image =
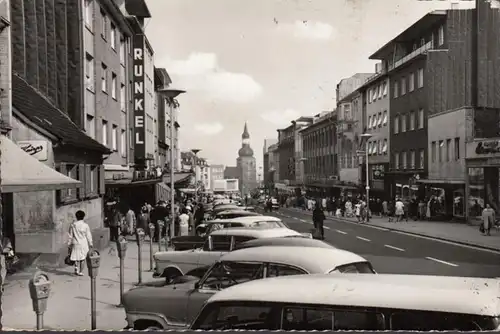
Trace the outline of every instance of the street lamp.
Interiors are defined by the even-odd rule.
[[[365,159],[366,179],[366,198],[367,220],[368,223],[369,219],[369,215],[370,211],[369,204],[369,193],[370,189],[369,184],[369,167],[368,158],[369,154],[368,149],[368,141],[372,136],[372,134],[368,133],[363,133],[360,137],[365,140]]]
[[[174,164],[174,146],[175,142],[174,139],[173,132],[174,131],[170,131],[170,188],[171,192],[170,197],[171,205],[171,214],[170,237],[170,241],[174,237],[175,225],[175,208],[174,204],[175,200],[175,195]],[[157,92],[168,100],[168,104],[170,109],[170,118],[171,130],[174,124],[174,110],[176,106],[174,99],[181,94],[185,93],[186,91],[179,89],[168,87],[160,90]],[[161,236],[161,230],[160,233]]]

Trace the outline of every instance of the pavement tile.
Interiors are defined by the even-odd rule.
[[[44,316],[44,329],[53,330],[91,330],[90,305],[90,279],[87,275],[80,277],[72,275],[73,267],[65,267],[63,268],[45,270],[52,282],[51,291],[46,312]],[[122,330],[126,325],[124,308],[116,307],[119,303],[119,262],[114,243],[110,247],[101,251],[101,264],[96,282],[97,286],[97,328],[104,330]],[[36,326],[36,317],[33,311],[28,288],[28,282],[36,268],[8,277],[3,298],[3,326],[10,328],[33,330]],[[138,245],[134,242],[129,242],[125,264],[125,291],[134,286],[138,279]],[[143,282],[153,282],[152,274],[149,270],[149,246],[146,244],[142,251]]]
[[[387,218],[377,217],[372,217],[369,223],[364,223],[370,225],[406,233],[423,236],[440,240],[448,241],[481,248],[500,251],[500,230],[497,228],[494,229],[491,236],[485,236],[480,233],[478,226],[470,225],[465,223],[430,221],[414,221],[410,220],[407,222],[388,222]],[[294,208],[285,208],[285,210],[291,210],[303,213],[310,214],[310,212]],[[354,218],[334,218],[354,223],[358,221]],[[330,216],[327,216],[327,219],[334,219]]]

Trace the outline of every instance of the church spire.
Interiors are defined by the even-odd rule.
[[[242,136],[242,139],[249,139],[250,137],[248,130],[247,123],[248,122],[245,122],[244,129]]]

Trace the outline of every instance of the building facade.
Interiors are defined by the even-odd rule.
[[[278,129],[278,139],[279,161],[279,165],[275,168],[279,169],[279,183],[282,184],[277,187],[284,187],[289,185],[291,181],[295,180],[295,127],[292,123],[291,125],[283,129]]]
[[[239,184],[242,195],[248,195],[253,189],[257,187],[256,170],[256,164],[253,150],[250,146],[250,135],[248,131],[248,127],[245,122],[244,130],[242,134],[242,146],[238,152],[237,165],[240,175],[240,180]]]
[[[265,170],[267,176],[268,174],[268,185],[269,189],[274,189],[274,184],[279,183],[280,178],[279,171],[279,147],[277,142],[276,144],[270,145],[268,149],[269,165],[268,169]]]
[[[313,117],[301,117],[291,122],[294,127],[294,170],[295,178],[291,184],[297,188],[300,188],[304,186],[305,182],[305,177],[304,164],[305,160],[303,146],[303,142],[301,130],[307,127],[313,123]]]
[[[360,89],[364,95],[364,99],[363,104],[365,111],[363,118],[365,121],[362,128],[371,136],[366,145],[365,140],[363,151],[368,149],[369,179],[370,192],[376,196],[383,196],[389,192],[390,186],[389,182],[386,182],[385,173],[389,171],[390,155],[390,92],[390,85],[386,70],[383,66],[383,63],[378,63],[376,67],[376,72]],[[366,186],[366,166],[364,162],[361,167],[361,174],[362,184]],[[363,163],[365,157],[363,155]]]

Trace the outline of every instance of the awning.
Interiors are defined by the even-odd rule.
[[[157,201],[164,201],[168,202],[170,200],[170,196],[171,192],[169,187],[162,182],[158,183],[155,186],[156,197]]]
[[[1,136],[0,148],[1,154],[1,189],[2,193],[24,192],[57,190],[81,187],[81,182],[77,181],[58,172],[25,152],[13,142],[5,136]]]
[[[420,179],[415,181],[418,183],[427,184],[450,184],[461,185],[465,184],[465,181],[459,180],[451,180],[433,179]]]
[[[137,186],[149,185],[153,185],[162,182],[162,178],[153,178],[155,179],[150,179],[140,180],[134,181],[130,179],[112,180],[106,180],[106,186],[113,187]]]

